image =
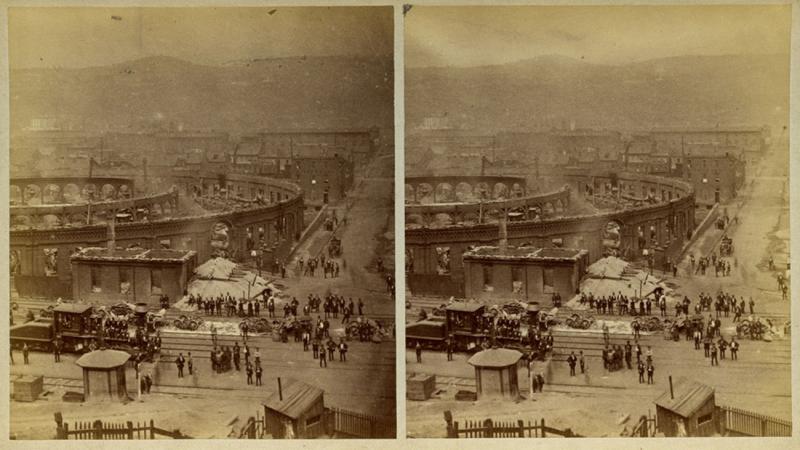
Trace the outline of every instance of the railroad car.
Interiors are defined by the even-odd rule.
[[[101,336],[101,326],[105,312],[97,309],[91,305],[76,303],[64,303],[47,310],[48,314],[42,316],[35,320],[12,326],[10,330],[10,340],[13,348],[20,348],[27,343],[30,349],[36,351],[52,351],[55,340],[59,337],[62,343],[62,352],[71,353],[84,353],[95,347]],[[127,325],[127,335],[106,335],[102,337],[108,347],[133,353],[137,350],[130,342],[130,338],[136,335],[137,324],[147,323],[139,321],[146,315],[146,308],[143,313],[137,306],[134,316],[134,322]],[[48,311],[52,311],[51,318]]]
[[[534,304],[529,305],[519,314],[518,327],[507,334],[498,333],[493,336],[495,313],[486,311],[486,306],[478,303],[455,302],[436,312],[431,317],[406,325],[406,339],[407,347],[414,348],[419,343],[421,347],[431,349],[444,350],[448,338],[451,338],[455,351],[476,351],[481,349],[494,338],[497,343],[504,347],[524,348],[528,344],[529,328],[537,324],[540,307]]]

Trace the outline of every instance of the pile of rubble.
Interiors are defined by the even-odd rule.
[[[619,258],[613,256],[609,256],[601,259],[590,265],[587,269],[587,273],[589,277],[610,278],[622,278],[624,272],[629,265],[629,263]]]

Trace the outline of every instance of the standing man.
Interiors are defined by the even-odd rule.
[[[738,353],[739,343],[737,342],[735,337],[733,337],[730,345],[731,355],[731,359],[734,360],[738,360]]]
[[[60,337],[57,337],[54,342],[53,346],[54,358],[54,362],[58,363],[61,361],[60,358],[62,343]]]
[[[585,360],[584,355],[582,349],[580,352],[579,360],[581,372],[583,375],[585,372]]]
[[[187,357],[187,363],[189,375],[193,375],[193,360],[191,354],[191,352],[188,352]]]
[[[252,385],[253,383],[253,370],[252,365],[251,365],[248,360],[246,367],[246,371],[247,381],[246,380],[247,385]]]
[[[320,367],[324,367],[327,368],[327,361],[326,352],[324,347],[320,348],[319,355],[319,363]]]
[[[263,370],[261,366],[260,365],[256,365],[255,371],[256,379],[256,386],[261,386],[262,384],[262,376]]]
[[[641,359],[638,363],[639,382],[641,384],[645,382],[644,376],[645,368],[645,367]]]
[[[175,362],[178,370],[178,378],[183,378],[183,370],[185,362],[185,359],[181,352]]]
[[[340,361],[345,362],[346,362],[346,355],[348,348],[347,344],[345,343],[344,338],[341,338],[339,346],[339,349]]]
[[[627,367],[630,371],[632,368],[632,347],[629,341],[626,341],[625,350],[625,358],[627,366]]]
[[[575,376],[575,369],[577,357],[575,356],[574,351],[568,356],[567,361],[568,362],[570,369],[570,376]]]
[[[417,342],[415,346],[416,359],[417,363],[422,363],[422,350],[421,346],[419,342]],[[26,358],[26,364],[27,362],[27,356]]]
[[[24,366],[29,364],[29,348],[25,342],[22,349]]]
[[[712,342],[711,344],[711,348],[710,352],[711,356],[711,364],[712,366],[716,365],[718,366],[719,364],[717,356],[717,348],[716,344]]]
[[[749,306],[750,315],[752,315],[754,314],[754,310],[755,302],[752,297],[750,297]]]
[[[543,392],[543,386],[545,385],[545,381],[544,378],[541,373],[540,373],[536,375],[537,382],[539,390],[539,392]]]
[[[335,358],[335,351],[337,346],[336,346],[335,342],[331,339],[329,339],[327,343],[328,355],[328,360],[332,362]]]
[[[654,367],[651,363],[647,368],[647,384],[653,384],[653,381]]]
[[[446,342],[447,361],[453,361],[453,350],[452,341],[448,338]]]
[[[720,359],[725,359],[725,354],[728,343],[722,336],[718,342],[718,344],[720,355]]]

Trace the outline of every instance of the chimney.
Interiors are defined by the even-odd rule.
[[[673,386],[672,377],[670,374],[669,379],[670,393],[671,399],[674,399],[674,395]]]
[[[111,213],[112,215],[111,219],[108,223],[108,238],[107,247],[109,254],[112,254],[116,246],[115,239],[116,238],[115,231],[116,214],[113,210]]]
[[[499,248],[502,253],[506,253],[508,245],[507,236],[507,211],[501,211],[502,217],[500,218],[499,229]]]

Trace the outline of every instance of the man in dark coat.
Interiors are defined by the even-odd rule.
[[[185,359],[182,354],[183,353],[179,353],[179,355],[175,362],[178,369],[178,378],[183,378],[183,370],[185,362]]]

